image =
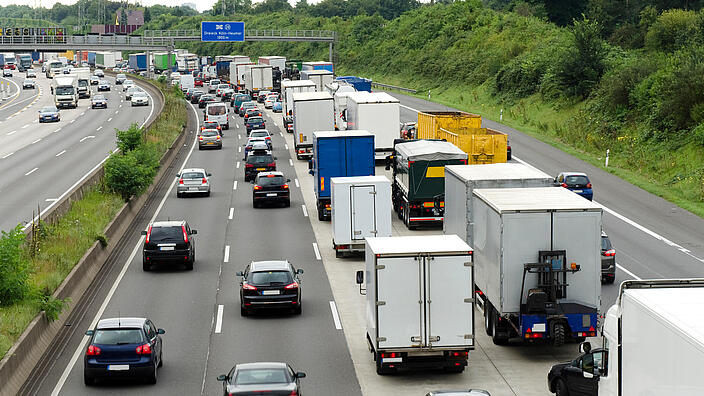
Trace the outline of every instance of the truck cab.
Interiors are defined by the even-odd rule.
[[[78,105],[78,101],[79,97],[78,88],[77,76],[73,75],[64,75],[60,76],[56,76],[52,81],[51,90],[54,97],[54,103],[57,108],[76,108]]]

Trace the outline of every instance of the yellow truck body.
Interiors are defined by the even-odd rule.
[[[61,53],[60,52],[58,56],[62,56],[69,60],[74,60],[74,53],[72,50],[68,50],[68,51]]]
[[[437,138],[445,140],[452,143],[463,151],[468,154],[468,164],[481,164],[504,163],[507,161],[507,134],[487,128],[473,128],[459,131],[459,133],[447,130],[443,128],[439,132]]]
[[[463,112],[446,112],[418,112],[418,121],[416,126],[418,139],[439,139],[438,134],[441,129],[457,132],[469,129],[474,129],[481,128],[481,116]]]

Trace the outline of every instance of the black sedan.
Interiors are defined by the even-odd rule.
[[[157,369],[162,366],[163,347],[161,335],[166,332],[162,329],[158,329],[151,320],[145,318],[121,317],[100,320],[94,329],[87,331],[86,335],[91,337],[84,356],[84,385],[92,385],[98,379],[133,377],[142,378],[154,385],[157,381]]]
[[[199,90],[196,90],[191,94],[190,101],[193,104],[199,104],[200,97],[201,98],[204,94],[204,92]]]
[[[580,350],[583,354],[572,361],[553,365],[548,374],[548,387],[550,392],[557,394],[557,396],[570,395],[597,395],[599,378],[606,373],[606,366],[608,359],[608,351],[600,348],[592,351],[590,344],[588,342],[580,344]]]
[[[267,150],[253,150],[247,157],[245,163],[244,176],[244,180],[248,182],[256,177],[259,172],[265,172],[276,171],[276,158]]]
[[[201,95],[198,101],[199,108],[205,108],[209,103],[213,103],[217,102],[217,97],[216,99],[215,95],[209,94],[205,94]]]
[[[266,125],[264,120],[262,117],[258,116],[251,116],[245,121],[245,125],[247,133],[251,132],[254,129],[266,129]]]
[[[283,172],[259,172],[254,180],[253,191],[253,207],[256,208],[266,203],[283,203],[285,207],[290,207],[290,191],[288,183],[291,180],[284,178]]]
[[[230,370],[228,374],[224,374],[217,377],[218,381],[223,381],[223,396],[243,395],[264,394],[270,396],[282,396],[301,395],[300,379],[305,378],[306,374],[303,372],[295,372],[287,363],[271,362],[259,362],[257,363],[248,363],[238,364]]]
[[[56,122],[60,121],[60,114],[58,108],[54,106],[46,106],[39,110],[39,123],[48,122]]]
[[[295,314],[301,314],[301,282],[298,276],[303,273],[303,269],[296,269],[287,261],[255,261],[250,263],[243,272],[237,272],[237,276],[241,276],[240,287],[241,316],[247,316],[253,309],[292,309]]]

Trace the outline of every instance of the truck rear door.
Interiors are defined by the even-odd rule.
[[[420,302],[424,300],[421,286],[422,268],[422,260],[419,261],[417,257],[405,257],[401,258],[378,258],[376,271],[377,281],[377,322],[378,345],[379,349],[421,346],[423,319],[422,312],[423,306]]]
[[[376,195],[375,186],[370,185],[366,186],[351,186],[352,233],[351,240],[364,240],[365,237],[371,237],[376,236]]]
[[[465,347],[474,345],[473,333],[473,270],[471,256],[433,256],[425,258],[426,263],[425,268],[427,308],[425,319],[427,324],[426,345],[434,347]]]

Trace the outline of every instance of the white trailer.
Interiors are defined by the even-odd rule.
[[[347,106],[345,119],[347,123],[346,129],[361,129],[370,131],[375,137],[375,160],[383,160],[393,153],[394,142],[399,136],[400,114],[400,104],[399,100],[384,92],[377,92],[371,93],[364,91],[349,93],[347,100]]]
[[[90,85],[91,72],[89,67],[80,67],[72,69],[72,74],[75,74],[77,77],[77,84],[78,88],[79,98],[90,98],[92,93]]]
[[[675,395],[694,396],[704,395],[704,383],[701,378],[701,369],[704,365],[704,279],[663,279],[659,280],[630,280],[622,283],[617,301],[607,311],[602,330],[604,347],[592,350],[590,343],[583,343],[579,348],[583,354],[562,369],[562,375],[548,375],[548,384],[551,391],[556,392],[558,387],[570,394],[609,396]]]
[[[261,65],[268,65],[273,67],[271,68],[277,68],[283,72],[286,66],[286,57],[280,56],[263,56],[258,58],[258,63]]]
[[[327,131],[334,130],[334,119],[333,98],[327,92],[300,92],[292,94],[292,105],[294,142],[296,155],[297,159],[311,158],[312,154],[313,132],[318,131]]]
[[[311,70],[305,71],[305,70],[300,72],[300,80],[309,80],[313,81],[316,85],[316,91],[321,92],[325,91],[325,85],[333,82],[334,77],[333,72],[325,70]]]
[[[273,90],[273,74],[272,67],[267,65],[251,65],[250,69],[245,72],[245,90],[251,95],[257,95],[262,90]]]
[[[531,188],[474,189],[472,201],[474,254],[476,266],[475,281],[479,296],[483,296],[486,330],[496,344],[506,344],[510,338],[517,337],[530,341],[549,341],[560,346],[567,340],[582,340],[586,337],[595,336],[601,293],[601,236],[602,208],[562,187]]]
[[[293,133],[293,103],[292,94],[298,92],[315,92],[315,84],[308,80],[286,80],[281,82],[282,106],[282,114],[285,128],[288,133]]]
[[[337,258],[348,253],[363,252],[365,247],[364,238],[369,237],[388,237],[392,236],[391,182],[384,176],[360,176],[356,177],[339,177],[331,178],[331,196],[333,243]]]
[[[352,92],[348,91],[344,91],[342,92],[336,92],[334,96],[335,128],[337,130],[347,130],[346,112],[349,94]]]
[[[443,224],[444,234],[455,234],[472,246],[474,245],[472,237],[473,211],[472,213],[473,190],[483,188],[512,188],[535,187],[553,187],[553,177],[535,168],[518,163],[497,163],[495,164],[465,165],[449,165],[445,167],[445,218]]]
[[[427,236],[384,237],[366,239],[366,271],[357,271],[357,284],[366,284],[366,338],[375,361],[377,374],[385,374],[406,368],[443,368],[448,371],[461,372],[467,364],[469,351],[475,347],[474,327],[473,268],[472,249],[456,235],[433,235]]]

